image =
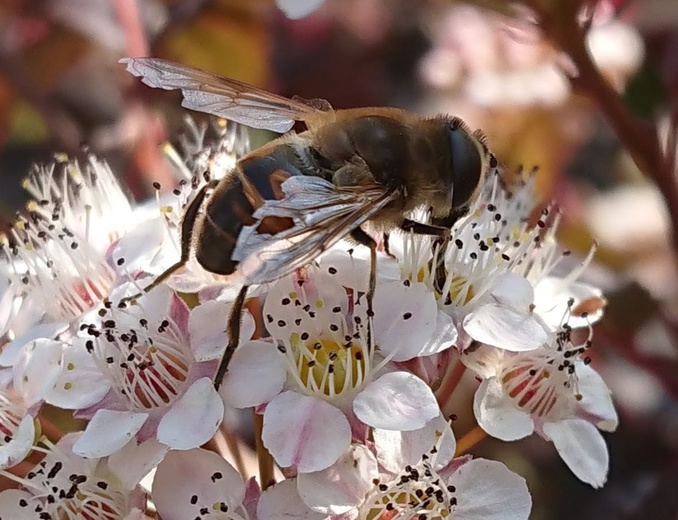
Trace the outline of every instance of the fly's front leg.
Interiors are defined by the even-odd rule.
[[[449,239],[451,231],[446,227],[436,225],[432,225],[410,220],[411,219],[404,219],[400,226],[400,229],[407,232],[411,232],[418,235],[434,236],[444,240]]]
[[[372,317],[374,316],[373,307],[373,300],[376,287],[376,274],[377,252],[377,245],[373,238],[362,229],[358,227],[350,233],[351,238],[357,242],[370,248],[370,267],[368,289],[366,296],[367,302],[367,311],[368,321],[367,338],[368,348],[372,349]]]
[[[166,280],[173,274],[187,264],[190,256],[192,239],[195,225],[199,211],[207,195],[208,191],[215,188],[219,181],[215,179],[209,182],[202,187],[188,205],[185,210],[182,218],[181,227],[180,259],[160,274],[147,286],[140,292],[130,297],[124,298],[122,302],[133,301],[157,287]]]
[[[394,260],[397,260],[396,256],[390,251],[390,233],[384,231],[383,236],[383,241],[384,253],[388,256]]]
[[[468,213],[469,207],[461,207],[450,212],[447,216],[433,219],[433,225],[449,230],[448,238],[439,237],[434,242],[433,247],[438,249],[437,261],[435,266],[430,267],[435,270],[435,278],[434,283],[436,288],[442,292],[448,274],[446,269],[444,260],[452,227],[454,226],[459,219]],[[451,298],[448,294],[447,299]]]

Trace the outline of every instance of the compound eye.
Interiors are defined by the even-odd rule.
[[[474,194],[483,175],[484,163],[480,147],[466,129],[458,123],[453,122],[449,128],[450,155],[451,159],[450,170],[453,191],[452,202],[453,209],[466,205]]]

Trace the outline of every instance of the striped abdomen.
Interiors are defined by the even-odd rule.
[[[226,275],[234,272],[238,264],[231,257],[241,229],[256,222],[252,215],[266,200],[280,199],[283,195],[281,184],[290,176],[302,174],[292,161],[291,148],[284,144],[277,147],[268,155],[247,157],[238,162],[236,172],[220,182],[209,198],[197,233],[195,253],[197,260],[203,268],[213,273]],[[267,217],[259,223],[257,230],[262,233],[275,234],[293,226],[290,218]]]

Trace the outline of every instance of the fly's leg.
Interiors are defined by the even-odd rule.
[[[432,266],[435,270],[435,275],[434,284],[437,289],[442,292],[447,276],[447,272],[444,261],[445,255],[447,249],[452,228],[459,219],[468,213],[469,207],[462,207],[452,211],[447,217],[433,218],[433,224],[448,230],[447,238],[439,237],[435,240],[433,246],[438,248],[438,253],[436,265]],[[451,303],[449,294],[446,299]]]
[[[249,285],[243,285],[238,294],[231,308],[228,318],[227,327],[228,343],[219,363],[218,367],[213,380],[215,389],[218,390],[228,370],[229,365],[233,355],[239,344],[242,321],[242,315],[246,295]]]
[[[362,228],[358,227],[350,233],[351,238],[360,244],[370,248],[370,267],[368,289],[366,294],[368,323],[367,334],[367,340],[368,348],[372,349],[372,319],[374,315],[373,308],[373,301],[376,285],[377,244],[371,236],[365,232]]]
[[[400,226],[400,229],[406,232],[411,232],[418,235],[434,236],[444,240],[448,239],[450,235],[450,228],[438,225],[431,225],[407,219],[404,219]]]
[[[397,260],[396,256],[390,252],[390,233],[384,231],[383,235],[383,239],[384,253],[388,256],[394,260]]]
[[[182,218],[181,229],[181,245],[180,260],[172,265],[159,275],[147,286],[140,292],[130,297],[125,298],[123,301],[133,301],[157,287],[177,271],[186,265],[190,256],[193,233],[198,213],[207,195],[207,192],[215,187],[219,181],[215,179],[204,185],[189,204],[186,209]]]

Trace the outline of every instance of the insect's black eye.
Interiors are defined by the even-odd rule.
[[[452,122],[449,128],[450,162],[450,179],[452,183],[452,205],[454,209],[466,205],[475,192],[477,186],[481,179],[483,167],[483,159],[479,147],[472,136],[458,123]]]

